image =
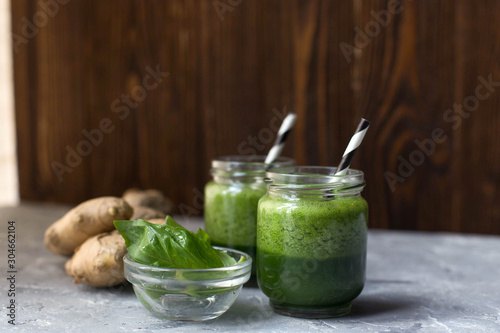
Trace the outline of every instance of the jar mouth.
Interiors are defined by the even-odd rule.
[[[266,182],[276,185],[319,185],[328,185],[341,184],[360,185],[364,184],[364,174],[362,171],[354,169],[349,169],[345,175],[335,175],[337,168],[335,167],[309,166],[290,166],[274,168],[266,172]]]
[[[266,155],[229,155],[227,156],[223,156],[212,160],[212,170],[217,170],[230,172],[239,171],[257,171],[263,173],[270,168],[289,166],[295,165],[295,161],[291,158],[285,157],[279,157],[274,163],[268,164],[264,163],[266,158]]]

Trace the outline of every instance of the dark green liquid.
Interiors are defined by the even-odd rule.
[[[340,305],[348,303],[360,294],[364,285],[366,257],[365,251],[360,254],[321,260],[298,258],[272,254],[257,250],[257,264],[259,268],[257,275],[259,286],[265,294],[269,296],[274,303],[282,306],[297,305],[302,308],[309,307],[313,308]]]

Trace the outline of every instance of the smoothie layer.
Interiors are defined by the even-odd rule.
[[[366,258],[366,253],[323,260],[305,259],[299,259],[291,257],[266,253],[258,248],[257,252],[258,268],[258,282],[262,291],[272,299],[275,304],[285,304],[318,307],[344,304],[349,302],[360,294],[364,285]]]
[[[205,226],[206,230],[214,244],[232,247],[254,247],[256,236],[257,206],[259,200],[266,192],[265,184],[235,184],[237,185],[219,184],[212,181],[206,185],[205,192]]]
[[[349,197],[336,197],[335,199],[301,198],[295,201],[289,199],[275,198],[268,195],[260,199],[258,217],[257,246],[262,252],[295,258],[313,258],[317,260],[322,260],[357,255],[366,251],[366,242],[368,211],[368,206],[366,202],[361,196]]]

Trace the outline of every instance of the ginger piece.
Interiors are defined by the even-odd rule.
[[[109,287],[118,285],[125,282],[123,257],[127,252],[124,239],[117,230],[100,234],[88,239],[80,246],[76,250],[72,258],[66,262],[65,267],[67,274],[74,277],[74,284],[83,283],[96,287]]]
[[[155,218],[151,219],[144,219],[148,222],[155,224],[165,224],[165,218]]]
[[[166,198],[161,191],[154,189],[143,190],[132,188],[125,191],[122,197],[135,209],[137,207],[143,206],[151,208],[156,209],[163,212],[165,216],[170,214],[173,212],[174,208],[173,202]]]
[[[76,248],[91,237],[114,229],[113,220],[127,220],[133,215],[133,209],[124,199],[116,197],[100,197],[85,202],[72,209],[60,219],[52,224],[45,232],[44,241],[45,245],[54,253],[68,256],[72,255]]]
[[[136,206],[138,207],[134,207],[134,213],[130,219],[130,220],[145,219],[143,220],[154,219],[160,219],[165,220],[166,216],[163,212],[157,209],[152,208],[143,206]]]

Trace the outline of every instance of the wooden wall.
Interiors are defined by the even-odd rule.
[[[200,212],[196,194],[208,179],[209,161],[216,156],[247,151],[256,136],[258,152],[266,153],[271,144],[266,136],[278,112],[293,110],[299,117],[284,154],[295,157],[300,164],[336,166],[361,116],[373,122],[352,166],[365,171],[368,185],[364,193],[371,207],[370,227],[382,228],[459,231],[500,234],[500,153],[500,86],[479,87],[482,78],[500,82],[500,2],[463,0],[424,1],[298,0],[151,0],[109,1],[52,0],[57,6],[44,10],[36,0],[12,0],[19,170],[21,199],[73,203],[100,195],[120,195],[127,187],[160,188],[179,205],[193,208],[189,213]],[[155,87],[141,95],[144,78],[155,68],[166,73]],[[108,132],[97,145],[85,146],[83,131],[100,128]],[[69,165],[65,160],[69,148],[90,153]],[[427,143],[424,154],[414,140]],[[138,103],[123,99],[134,93]],[[27,21],[38,31],[30,34]],[[403,168],[404,160],[417,166]],[[471,111],[458,108],[465,102]]]

